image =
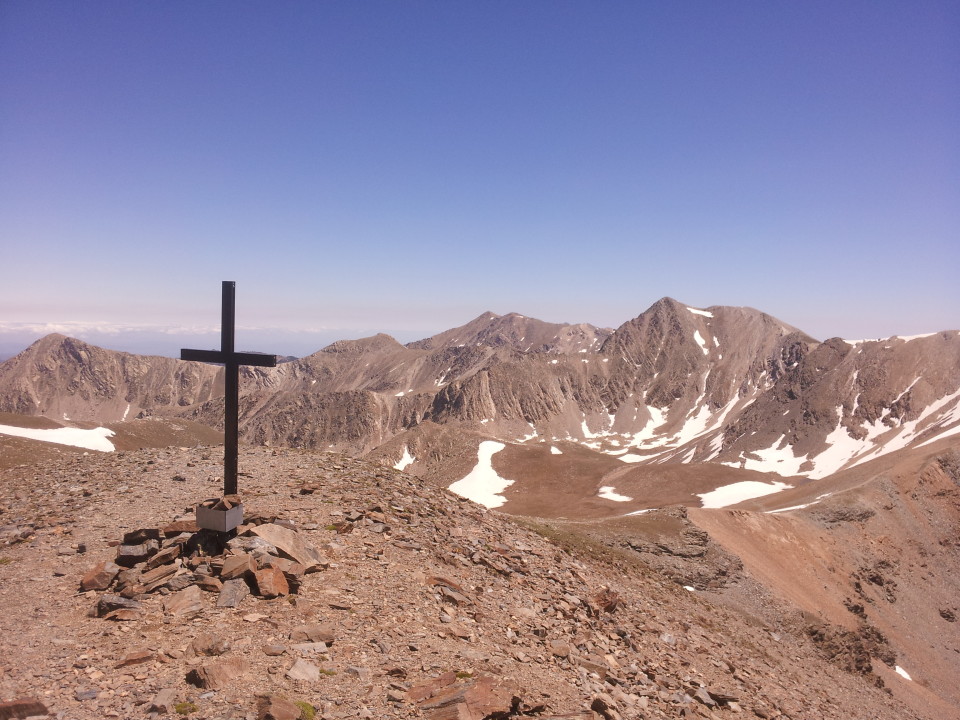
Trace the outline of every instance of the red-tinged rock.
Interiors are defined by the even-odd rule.
[[[291,701],[274,695],[266,695],[257,697],[258,712],[257,716],[258,720],[298,720],[301,716],[301,708]]]
[[[283,554],[306,567],[308,571],[320,567],[325,567],[329,564],[315,547],[305,542],[299,534],[289,528],[273,523],[269,523],[251,528],[251,532],[274,546]]]
[[[605,678],[609,670],[605,659],[596,655],[591,654],[575,655],[571,653],[570,659],[578,665],[591,672],[597,673],[601,678]]]
[[[117,549],[116,563],[124,567],[132,567],[142,562],[144,562],[159,551],[159,544],[157,540],[147,540],[146,542],[135,545],[129,545],[121,544]]]
[[[293,642],[323,642],[329,644],[333,644],[335,637],[335,633],[334,626],[329,623],[316,623],[296,627],[291,633],[290,638]]]
[[[260,560],[261,569],[268,568],[275,568],[282,571],[289,587],[289,594],[298,594],[302,579],[306,571],[306,567],[301,564],[287,558],[280,558],[272,556],[266,556]]]
[[[438,693],[443,689],[455,683],[457,679],[455,671],[450,671],[425,683],[412,687],[407,693],[407,699],[412,702],[418,703],[427,699]]]
[[[175,521],[164,527],[161,531],[165,538],[175,537],[180,534],[197,532],[199,528],[196,523],[194,518],[189,520],[183,520]]]
[[[194,585],[188,587],[167,597],[164,601],[164,611],[168,614],[180,617],[194,615],[199,613],[203,610],[202,599],[202,593],[200,589]]]
[[[222,590],[223,584],[219,579],[209,576],[200,575],[194,574],[194,583],[203,591],[219,593]]]
[[[145,570],[150,570],[159,566],[174,562],[181,554],[181,545],[173,545],[163,549],[148,559],[145,564]]]
[[[80,586],[82,591],[97,590],[106,590],[121,571],[121,567],[113,562],[109,561],[104,561],[93,567],[85,574],[81,580]]]
[[[37,698],[22,698],[0,703],[0,720],[11,720],[31,717],[34,716],[44,716],[49,714],[49,710]]]
[[[520,700],[517,694],[517,686],[512,681],[483,675],[470,682],[452,685],[418,704],[430,720],[481,720],[493,716],[507,717],[519,706]]]
[[[119,610],[142,611],[142,606],[139,602],[116,595],[110,594],[104,594],[99,599],[96,608],[96,615],[100,617],[104,617],[113,612]]]
[[[287,558],[281,558],[268,555],[261,559],[259,568],[272,567],[282,570],[285,575],[298,577],[303,575],[306,571],[306,567],[303,565]]]
[[[618,593],[604,586],[591,598],[593,606],[599,611],[613,613],[619,607],[621,599]]]
[[[257,569],[256,562],[252,555],[245,554],[239,555],[232,555],[225,558],[220,573],[220,579],[223,581],[237,579],[255,573]]]
[[[276,568],[267,568],[256,571],[255,578],[259,595],[265,598],[271,598],[288,595],[290,591],[288,583],[282,571]]]
[[[461,639],[469,639],[472,637],[473,633],[469,627],[461,623],[454,622],[449,624],[448,629],[451,635]]]
[[[569,657],[571,650],[570,644],[566,642],[557,640],[552,640],[548,642],[548,647],[552,655],[563,658]]]
[[[140,586],[140,572],[135,568],[122,569],[117,576],[115,588],[118,594],[123,594],[124,590],[131,587]]]
[[[167,713],[173,713],[178,697],[178,693],[176,689],[172,688],[165,688],[158,692],[151,702],[148,708],[148,712]]]
[[[154,652],[147,650],[142,650],[129,653],[118,663],[115,666],[115,668],[121,668],[144,663],[153,660],[155,656]]]
[[[180,569],[181,565],[178,561],[173,564],[165,564],[148,571],[142,574],[139,579],[139,584],[143,586],[145,592],[152,592],[168,582]]]
[[[122,541],[122,545],[138,545],[146,542],[150,540],[160,540],[160,530],[156,528],[142,528],[135,530],[126,532],[123,536]]]
[[[190,671],[186,678],[188,682],[198,687],[211,690],[218,690],[224,688],[231,682],[241,677],[249,671],[249,663],[242,658],[232,657],[203,665]]]
[[[319,667],[312,663],[301,658],[296,660],[289,670],[285,674],[288,679],[307,682],[317,682],[321,675]]]
[[[230,650],[231,645],[227,639],[219,635],[212,633],[203,633],[195,638],[191,643],[190,647],[196,655],[209,656],[217,656],[222,655]]]

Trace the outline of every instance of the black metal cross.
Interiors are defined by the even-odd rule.
[[[235,281],[222,281],[222,299],[221,350],[205,350],[181,349],[181,359],[186,360],[220,364],[224,365],[225,400],[224,423],[224,495],[237,494],[238,460],[239,373],[239,365],[267,367],[276,367],[278,356],[259,353],[238,353],[234,351],[235,337]]]

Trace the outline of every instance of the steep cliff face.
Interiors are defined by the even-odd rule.
[[[762,459],[765,450],[768,459],[817,478],[840,467],[856,465],[890,451],[926,443],[955,427],[960,412],[960,333],[949,331],[923,337],[851,343],[835,338],[798,354],[772,386],[727,427],[721,460],[743,460],[748,467]]]

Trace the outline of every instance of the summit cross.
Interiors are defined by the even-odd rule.
[[[221,350],[208,350],[182,349],[180,359],[185,360],[220,364],[224,365],[224,396],[225,400],[224,419],[224,495],[236,495],[238,490],[239,367],[243,365],[265,367],[276,367],[278,356],[260,353],[235,352],[235,281],[222,281],[222,301]]]

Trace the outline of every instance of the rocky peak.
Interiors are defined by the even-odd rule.
[[[320,352],[331,354],[356,355],[394,350],[402,350],[404,346],[389,335],[382,332],[370,337],[354,340],[338,340],[324,348]]]
[[[508,348],[520,352],[576,352],[582,349],[596,350],[602,341],[610,332],[585,323],[574,325],[559,323],[550,323],[513,312],[503,315],[487,312],[464,325],[407,345],[408,348],[434,350],[468,347]]]

